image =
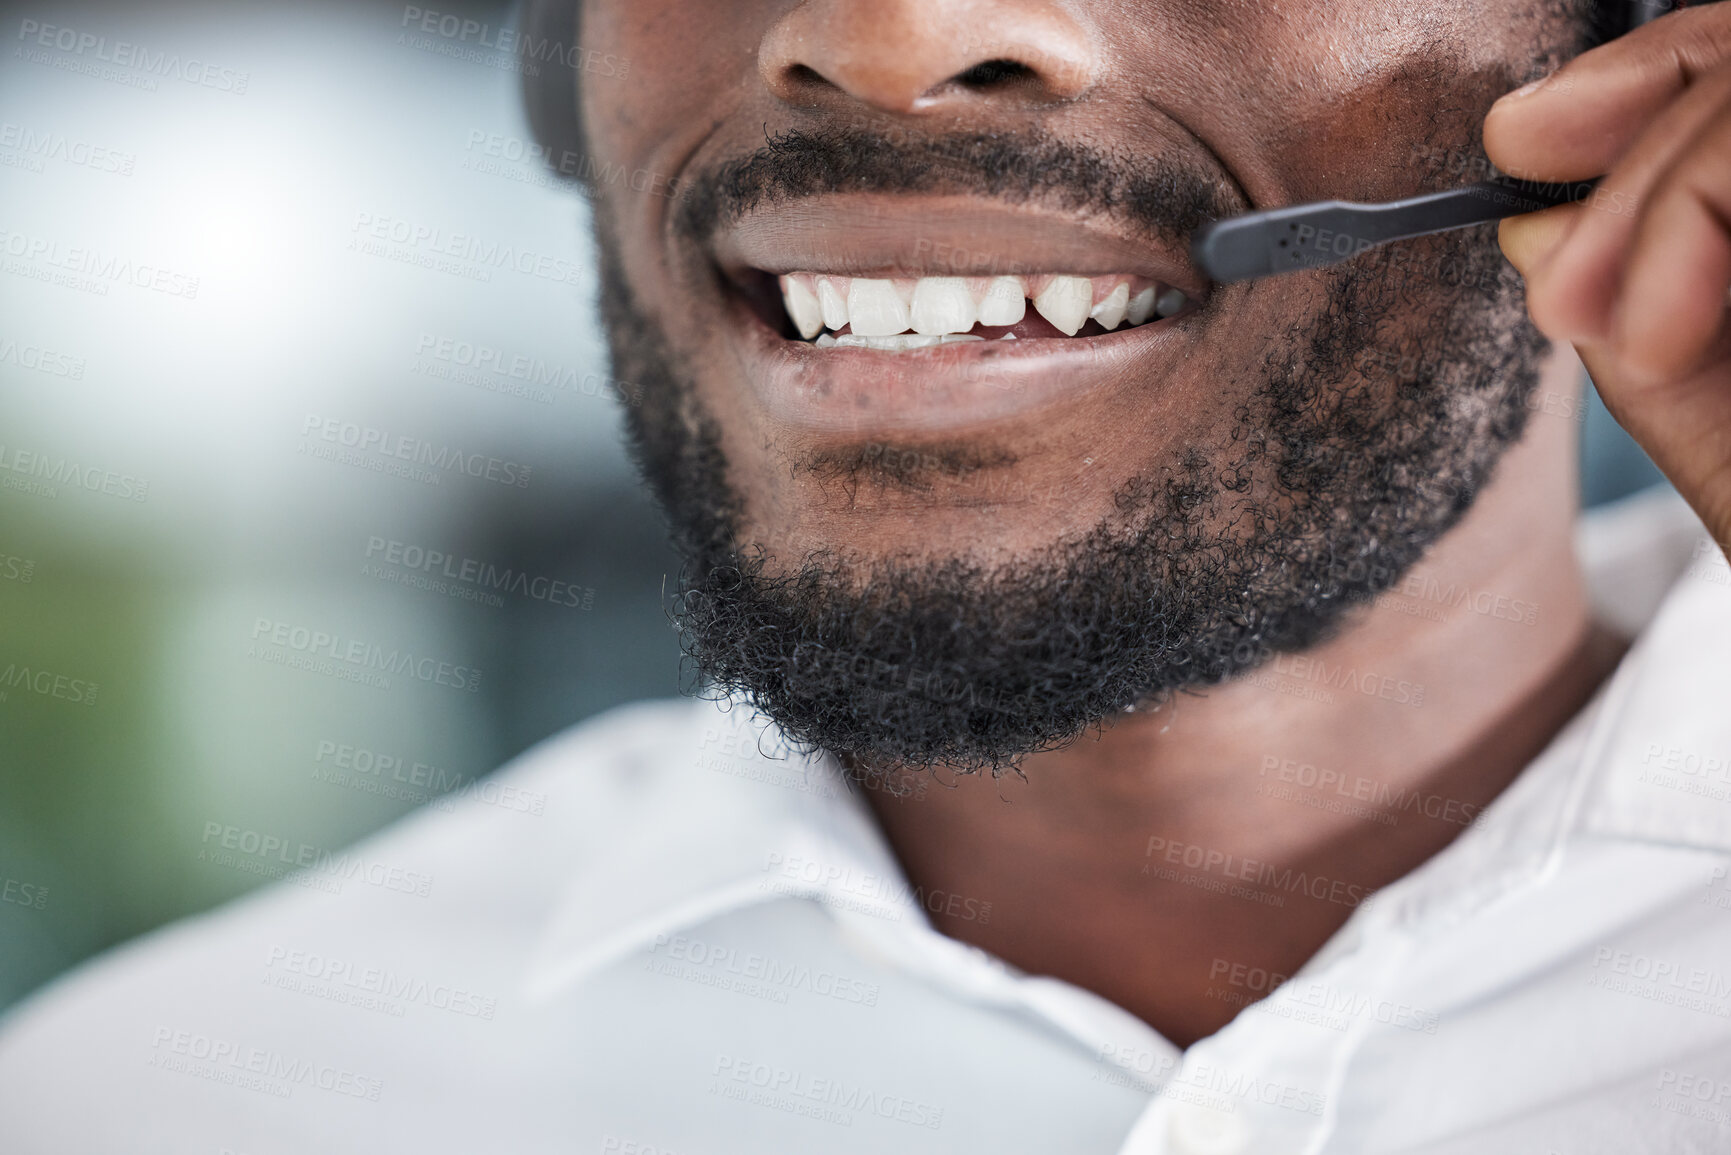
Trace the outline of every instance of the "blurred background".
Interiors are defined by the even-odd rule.
[[[334,850],[451,790],[484,790],[486,773],[542,738],[618,703],[679,692],[678,646],[662,598],[678,566],[620,448],[620,397],[633,391],[607,375],[585,205],[529,154],[516,59],[496,46],[514,21],[510,3],[259,0],[167,4],[0,3],[0,1009],[100,949],[268,881],[199,856],[210,822]],[[1543,399],[1547,417],[1581,425],[1587,501],[1599,503],[1653,483],[1658,475],[1595,401],[1579,414],[1566,399]]]

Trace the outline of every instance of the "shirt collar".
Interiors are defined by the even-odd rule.
[[[524,980],[530,998],[543,998],[663,936],[732,910],[789,896],[819,900],[851,888],[856,901],[895,919],[912,916],[896,862],[831,759],[777,748],[774,727],[745,703],[727,700],[704,704],[685,716],[685,725],[659,736],[666,767],[645,775],[645,792],[633,800],[626,820],[596,841],[557,902]]]
[[[1018,1012],[1095,1053],[1176,1056],[1176,1047],[1111,1001],[1058,980],[1022,974],[992,954],[936,932],[864,802],[831,757],[781,750],[772,724],[739,700],[697,704],[685,728],[663,734],[666,763],[675,772],[651,776],[648,789],[630,808],[634,817],[597,844],[556,901],[522,979],[524,997],[533,1003],[551,1000],[624,957],[720,915],[774,900],[804,899],[821,904],[856,951],[900,972],[969,1001]],[[719,745],[733,752],[692,770],[690,751]]]
[[[1731,573],[1722,554],[1703,535],[1660,611],[1626,657],[1602,697],[1603,718],[1580,788],[1578,825],[1583,833],[1731,852],[1731,674]]]

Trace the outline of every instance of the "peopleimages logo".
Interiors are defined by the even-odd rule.
[[[474,799],[480,803],[534,815],[544,814],[547,795],[492,778],[472,779],[427,763],[323,739],[316,744],[314,778],[358,790],[428,804],[439,810],[451,810],[459,800]]]
[[[10,662],[0,668],[0,702],[8,701],[13,692],[26,693],[92,707],[97,702],[98,686],[96,682],[25,664]]]
[[[550,147],[519,137],[476,129],[470,132],[466,148],[471,154],[462,165],[465,170],[556,188],[563,177],[578,180],[601,192],[623,189],[636,193],[670,199],[678,195],[682,187],[677,179],[659,171],[645,168],[628,169],[623,165],[605,161],[586,153],[568,149],[561,150],[556,160]],[[561,178],[550,176],[548,169],[556,171]]]
[[[442,271],[454,271],[437,263],[440,258],[460,263],[479,275],[475,279],[490,280],[490,270],[508,268],[520,274],[567,285],[583,285],[587,272],[584,265],[565,256],[523,249],[474,235],[389,215],[357,211],[348,248],[356,251],[436,268]],[[389,245],[398,246],[402,253],[394,257]]]
[[[449,473],[488,480],[505,486],[525,488],[530,484],[532,466],[475,453],[466,453],[457,447],[436,444],[411,435],[397,435],[368,425],[309,413],[303,420],[300,452],[314,457],[383,472],[398,473],[411,479],[436,484]],[[326,445],[313,444],[314,437]]]
[[[635,406],[640,405],[642,390],[640,384],[621,381],[602,373],[555,364],[524,353],[508,351],[477,342],[423,333],[417,342],[415,370],[426,375],[451,380],[491,391],[524,397],[549,404],[560,391],[597,397]]]
[[[495,27],[469,17],[405,5],[400,27],[430,35],[436,35],[455,44],[470,45],[504,54],[523,57],[525,65],[556,63],[575,70],[622,79],[628,74],[630,61],[614,54],[585,49],[579,44],[566,44],[548,37],[539,38],[506,26]],[[524,68],[531,75],[539,74],[530,67]]]
[[[36,163],[34,171],[41,171],[40,161],[55,160],[75,166],[126,176],[133,174],[136,162],[136,155],[47,131],[41,131],[9,121],[0,122],[0,149],[19,154]]]
[[[394,1013],[400,1016],[402,1004],[416,1004],[462,1016],[492,1021],[497,1009],[498,998],[447,983],[431,982],[421,976],[400,974],[387,967],[367,965],[317,952],[272,945],[266,959],[267,974],[276,970],[273,985],[337,1002],[347,1002],[373,996],[395,1008]]]
[[[150,1065],[161,1069],[288,1098],[296,1087],[303,1086],[344,1096],[378,1102],[382,1092],[382,1081],[335,1065],[300,1059],[281,1052],[166,1026],[157,1027],[153,1038]]]
[[[45,909],[49,895],[47,887],[7,877],[0,876],[0,902],[10,903],[36,909]]]
[[[60,487],[83,490],[124,500],[145,501],[149,493],[149,481],[96,465],[82,463],[70,456],[54,454],[40,449],[30,450],[0,443],[0,487],[18,489],[49,498],[57,497]],[[22,482],[9,474],[30,479]]]
[[[88,246],[66,246],[56,239],[0,228],[0,253],[32,264],[6,264],[5,271],[47,281],[54,280],[53,269],[72,279],[67,286],[106,295],[109,284],[123,283],[187,300],[197,299],[201,278],[185,272],[134,260],[129,257]]]
[[[1224,851],[1154,835],[1148,839],[1142,873],[1171,881],[1184,881],[1190,885],[1202,885],[1197,880],[1214,873],[1225,880],[1247,883],[1262,890],[1239,895],[1265,901],[1269,905],[1283,905],[1282,895],[1273,892],[1296,893],[1350,907],[1367,906],[1373,899],[1374,888],[1255,859],[1245,858]],[[1160,861],[1203,873],[1193,876],[1181,876],[1171,869],[1155,865],[1157,853]],[[1201,886],[1205,889],[1220,891],[1227,889],[1219,886]]]
[[[1322,1115],[1327,1104],[1327,1094],[1295,1085],[1258,1077],[1254,1074],[1214,1064],[1200,1063],[1183,1065],[1164,1086],[1163,1097],[1180,1101],[1201,1102],[1206,1105],[1233,1111],[1239,1102],[1253,1102],[1315,1116]],[[1185,1092],[1209,1092],[1208,1098],[1199,1098]]]
[[[1371,813],[1392,819],[1396,813],[1409,811],[1454,825],[1470,825],[1479,814],[1479,806],[1439,795],[1384,782],[1266,753],[1262,759],[1258,776],[1296,785],[1319,793],[1332,792],[1342,804],[1364,802]],[[1287,796],[1259,784],[1257,793],[1281,797]]]
[[[347,852],[335,852],[302,842],[292,842],[283,836],[212,820],[205,822],[198,859],[222,866],[235,866],[244,861],[271,868],[247,871],[278,877],[289,871],[301,871],[335,885],[319,888],[340,891],[341,882],[355,880],[386,890],[428,897],[434,876]]]
[[[55,351],[37,344],[22,344],[14,339],[0,338],[0,364],[9,364],[54,376],[80,380],[85,376],[86,359]]]
[[[875,1117],[933,1130],[941,1129],[944,1108],[833,1078],[823,1078],[738,1056],[718,1055],[713,1066],[711,1093],[846,1126],[851,1124],[854,1115]]]
[[[517,570],[375,535],[369,537],[362,574],[472,600],[492,599],[490,604],[504,604],[497,594],[509,594],[561,607],[592,610],[595,589],[543,575],[533,575]],[[391,568],[379,566],[381,561]]]
[[[151,49],[125,41],[110,42],[106,37],[68,27],[42,23],[32,19],[23,19],[17,39],[32,49],[52,49],[82,61],[92,61],[142,73],[151,78],[174,78],[190,84],[236,95],[245,95],[250,79],[250,73],[208,63],[190,56],[184,58],[178,53]],[[31,58],[39,63],[50,63],[40,54]]]
[[[815,995],[869,1008],[877,1006],[880,993],[879,984],[755,952],[741,953],[737,948],[680,935],[657,934],[648,951],[647,970],[741,993],[765,995],[770,1001],[785,1002],[788,990],[802,990]]]
[[[1290,981],[1288,976],[1250,965],[1215,957],[1209,969],[1209,984],[1204,996],[1239,1006],[1251,1006],[1255,1012],[1335,1030],[1346,1030],[1354,1019],[1367,1019],[1378,1024],[1433,1035],[1438,1032],[1441,1014],[1432,1010],[1319,981],[1302,979]]]
[[[480,686],[481,671],[396,648],[389,649],[357,638],[345,638],[339,634],[273,619],[261,617],[255,620],[251,635],[255,645],[249,648],[248,655],[269,661],[274,659],[269,650],[261,650],[260,645],[280,647],[306,659],[341,663],[359,674],[372,674],[373,678],[358,677],[352,680],[376,680],[384,682],[380,688],[389,688],[388,680],[376,677],[381,674],[404,675],[426,683],[446,686],[460,691],[475,692]]]
[[[887,873],[873,872],[793,854],[771,851],[766,854],[764,888],[780,893],[804,893],[806,888],[819,887],[823,903],[895,921],[900,919],[906,906],[918,906],[929,912],[984,925],[990,922],[993,903],[939,889],[911,886]]]
[[[1588,986],[1724,1018],[1731,1018],[1731,975],[1678,960],[1600,946],[1595,949]]]

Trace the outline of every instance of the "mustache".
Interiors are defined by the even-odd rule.
[[[682,180],[683,196],[674,214],[674,228],[687,240],[702,242],[757,208],[819,195],[841,193],[914,193],[975,195],[1012,203],[1038,202],[1109,216],[1160,239],[1181,244],[1203,223],[1240,212],[1245,207],[1214,178],[1167,156],[1128,156],[1042,134],[974,134],[921,135],[863,130],[791,131],[768,138],[763,147]]]

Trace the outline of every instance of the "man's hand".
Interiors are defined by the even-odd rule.
[[[1650,455],[1703,520],[1723,550],[1731,540],[1731,330],[1726,323],[1731,282],[1731,2],[1671,14],[1574,60],[1547,79],[1500,99],[1486,119],[1485,144],[1492,162],[1510,176],[1545,181],[1579,180],[1609,174],[1586,201],[1504,221],[1500,235],[1502,250],[1527,280],[1529,312],[1549,338],[1574,344],[1610,410]]]

